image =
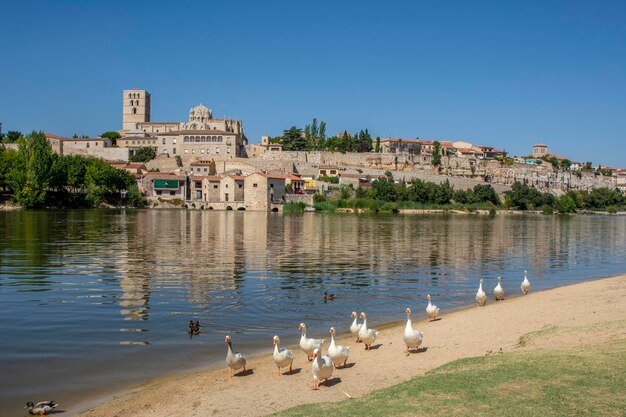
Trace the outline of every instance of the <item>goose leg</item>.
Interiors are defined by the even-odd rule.
[[[344,359],[343,367],[346,367],[347,363],[347,358],[345,361]]]
[[[280,369],[280,367],[278,367],[277,374],[277,378],[280,378],[281,374]]]
[[[293,370],[292,372],[292,364],[290,364],[289,369],[289,374],[292,374]]]

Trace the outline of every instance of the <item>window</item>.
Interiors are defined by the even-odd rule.
[[[163,193],[160,191],[161,190],[157,191],[156,192],[157,195],[161,195]]]
[[[133,108],[132,113],[135,114],[137,113],[137,109],[135,108]]]
[[[172,141],[173,144],[176,144],[177,143],[177,139],[175,137]]]
[[[173,152],[171,152],[175,155],[177,152],[176,153],[176,148],[173,148]]]
[[[188,154],[188,150],[186,148],[184,151],[185,154]]]
[[[208,172],[208,168],[205,167],[204,170],[204,172]]]
[[[257,182],[256,184],[255,182],[253,185],[254,188],[257,188],[258,186]]]
[[[205,150],[203,149],[201,149],[201,153],[204,154],[205,152]]]
[[[189,138],[190,137],[186,136],[184,138],[184,143],[187,142],[188,142]]]
[[[274,184],[270,184],[270,188],[273,188],[274,186]]]
[[[175,191],[170,191],[170,195],[173,196],[175,195]]]
[[[166,143],[166,139],[164,138],[162,138],[162,145],[165,145]]]
[[[225,184],[225,188],[228,188],[228,184]]]
[[[219,154],[220,152],[220,151],[219,147],[216,147],[216,154]]]
[[[89,149],[90,145],[87,141],[86,146],[87,149],[88,147]]]
[[[218,187],[218,185],[214,185],[214,189],[217,189]]]
[[[192,154],[195,154],[195,149],[192,149]]]
[[[243,188],[243,184],[238,184],[238,187],[239,189]]]
[[[227,153],[230,154],[231,152],[231,147],[227,147]]]
[[[134,140],[133,139],[132,144],[136,144],[136,141]]]

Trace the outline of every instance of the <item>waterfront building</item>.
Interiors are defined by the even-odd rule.
[[[187,177],[184,175],[178,175],[171,173],[147,172],[142,180],[142,191],[149,197],[155,197],[165,199],[178,199],[187,200]]]

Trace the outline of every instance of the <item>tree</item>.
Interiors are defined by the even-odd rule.
[[[433,146],[432,165],[437,166],[441,164],[441,145],[439,141],[434,141]]]
[[[20,143],[17,154],[16,164],[13,166],[9,175],[10,179],[10,184],[14,192],[14,198],[23,208],[33,208],[43,206],[46,198],[46,190],[48,186],[53,163],[53,155],[51,147],[43,132],[33,132]]]
[[[380,153],[381,151],[381,140],[379,136],[376,138],[375,153]]]
[[[355,134],[355,138],[354,145],[351,151],[360,153],[369,152],[372,150],[372,139],[367,129],[362,130],[357,134]]]
[[[106,138],[110,139],[114,147],[115,145],[116,147],[116,141],[121,138],[121,136],[118,132],[114,131],[108,131],[101,134],[101,135],[102,138]]]
[[[560,160],[560,165],[562,169],[566,171],[569,170],[572,164],[572,163],[569,159],[565,159],[561,161]]]
[[[156,158],[156,152],[153,148],[149,147],[143,147],[139,149],[138,149],[132,157],[130,157],[130,161],[133,162],[144,162],[142,163],[148,162],[153,159]]]
[[[22,133],[18,131],[8,131],[6,135],[6,142],[9,143],[13,143],[17,141],[22,137],[23,137]]]
[[[307,145],[306,139],[303,135],[303,131],[295,126],[292,126],[290,129],[283,131],[282,140],[283,150],[290,151],[301,151],[306,149]]]
[[[559,213],[575,213],[576,211],[576,205],[574,201],[569,195],[565,194],[558,198],[556,203],[556,207]]]
[[[499,205],[499,199],[497,194],[495,190],[491,185],[487,184],[478,184],[473,188],[473,193],[475,197],[478,202],[490,202],[495,205]]]

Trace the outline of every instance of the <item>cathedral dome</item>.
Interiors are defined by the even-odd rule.
[[[190,109],[189,113],[190,121],[204,121],[212,118],[212,111],[204,105],[200,104],[200,105],[194,107]]]

